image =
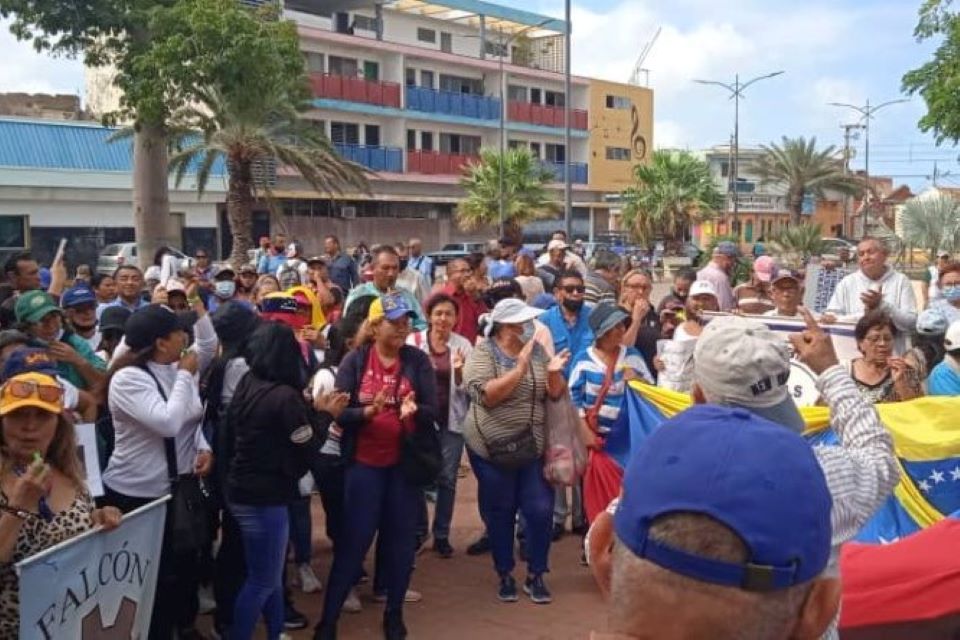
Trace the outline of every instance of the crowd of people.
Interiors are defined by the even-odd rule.
[[[12,563],[99,524],[117,527],[122,515],[168,494],[202,500],[204,513],[187,522],[168,516],[149,638],[197,638],[197,614],[213,610],[216,636],[245,640],[262,620],[271,640],[309,623],[293,606],[291,588],[325,593],[315,638],[336,639],[339,616],[363,609],[356,588],[369,579],[364,558],[375,547],[372,582],[375,599],[384,603],[383,632],[387,640],[407,637],[403,607],[425,597],[410,587],[417,552],[427,547],[444,560],[457,554],[449,535],[465,454],[476,480],[483,533],[465,552],[492,555],[491,596],[549,605],[550,544],[569,531],[593,540],[583,551],[612,600],[611,629],[623,637],[659,635],[654,629],[680,624],[673,637],[705,637],[699,632],[765,624],[771,639],[787,628],[803,628],[802,638],[835,633],[837,548],[852,538],[892,490],[899,476],[891,442],[871,405],[931,395],[960,395],[960,264],[943,255],[931,273],[926,309],[918,309],[909,279],[890,266],[883,241],[868,237],[859,243],[855,271],[841,258],[823,264],[812,310],[802,306],[807,278],[766,255],[754,258],[746,283],[730,280],[741,257],[737,245],[720,241],[702,269],[675,272],[668,295],[653,301],[654,275],[603,249],[587,259],[557,231],[539,254],[505,239],[490,242],[487,251],[435,265],[418,239],[345,251],[335,235],[323,239],[324,254],[307,257],[297,240],[263,238],[249,265],[214,265],[204,249],[184,261],[162,248],[146,271],[126,263],[107,276],[81,269],[70,279],[62,261],[50,266],[47,279],[29,252],[8,259],[0,304],[0,638],[16,637],[18,591]],[[604,496],[600,507],[586,506],[581,486],[554,486],[544,472],[551,402],[571,402],[584,448],[599,453],[619,418],[630,380],[689,392],[698,404],[648,441],[626,470],[623,487]],[[803,423],[786,389],[792,356],[810,368],[842,446],[813,449],[799,437]],[[96,422],[104,495],[91,497],[75,461],[74,421]],[[310,497],[319,493],[334,557],[325,580],[314,571]],[[861,357],[840,363],[822,326],[851,321]],[[797,318],[807,327],[788,344],[749,315]],[[519,587],[514,575],[518,552],[527,567]],[[737,456],[763,449],[782,456]]]

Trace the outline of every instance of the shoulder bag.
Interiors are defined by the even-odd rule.
[[[531,361],[529,369],[532,379],[532,390],[530,406],[530,416],[523,428],[506,433],[488,437],[483,432],[481,425],[482,421],[477,410],[477,403],[473,403],[474,418],[477,426],[477,431],[487,450],[487,458],[492,463],[510,469],[517,469],[523,467],[540,457],[538,450],[533,428],[533,423],[536,401],[537,382],[534,365]],[[496,356],[491,352],[490,356],[494,367],[495,379],[500,377],[499,369],[496,362]]]

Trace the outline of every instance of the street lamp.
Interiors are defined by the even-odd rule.
[[[735,103],[734,154],[732,171],[733,179],[732,183],[733,189],[733,227],[739,239],[740,234],[738,217],[739,209],[738,175],[739,169],[739,100],[743,97],[743,92],[750,86],[762,80],[782,75],[785,71],[778,71],[756,77],[744,83],[739,81],[739,73],[735,75],[735,81],[731,84],[716,81],[695,79],[694,82],[705,85],[715,85],[726,89],[730,94],[729,98],[734,99]]]
[[[865,171],[866,187],[869,193],[870,183],[870,172],[869,168],[870,152],[870,121],[873,117],[873,114],[883,108],[894,104],[908,102],[908,99],[898,99],[887,101],[872,107],[868,98],[865,105],[861,106],[845,103],[832,102],[827,104],[833,106],[852,109],[861,114],[861,119],[865,133]]]

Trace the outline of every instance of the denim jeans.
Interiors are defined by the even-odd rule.
[[[312,528],[310,504],[310,497],[301,497],[288,504],[290,529],[290,541],[293,547],[295,561],[297,565],[309,563],[312,555]]]
[[[464,439],[462,435],[445,429],[440,432],[443,464],[439,478],[432,533],[435,540],[440,539],[448,540],[450,533],[450,527],[453,515],[456,493],[457,476],[464,445]]]
[[[407,480],[398,465],[390,467],[373,467],[354,462],[345,471],[344,514],[342,536],[337,542],[337,547],[327,584],[321,626],[335,627],[344,601],[361,576],[363,561],[375,537],[378,533],[378,564],[382,565],[387,599],[386,612],[401,612],[413,567],[415,531],[422,491]]]
[[[236,599],[230,635],[231,640],[248,640],[253,637],[255,627],[262,614],[264,618],[268,639],[276,640],[283,630],[284,612],[283,567],[289,535],[289,515],[287,505],[258,506],[252,505],[230,504],[229,508],[240,530],[243,541],[247,572],[246,580]]]
[[[468,449],[471,464],[478,481],[479,507],[490,538],[495,569],[499,575],[511,573],[515,565],[514,550],[514,536],[516,516],[519,510],[526,522],[525,535],[529,574],[538,575],[548,571],[548,558],[551,539],[554,492],[543,476],[543,460],[538,459],[519,469],[506,469],[485,460]]]

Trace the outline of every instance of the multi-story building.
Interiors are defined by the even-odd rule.
[[[279,228],[304,239],[317,235],[317,228],[339,234],[344,243],[392,241],[407,235],[420,235],[428,247],[471,237],[458,229],[453,212],[465,193],[458,183],[465,165],[477,160],[481,148],[526,147],[557,177],[549,192],[562,204],[564,172],[569,171],[572,184],[572,225],[575,235],[585,238],[611,228],[608,196],[630,185],[633,165],[644,160],[652,144],[652,90],[573,76],[569,98],[563,88],[565,21],[479,0],[420,0],[325,2],[314,0],[288,0],[283,3],[283,17],[297,22],[313,92],[313,109],[305,115],[321,128],[343,156],[370,169],[370,193],[319,194],[297,175],[280,167],[273,190],[283,206],[271,213],[266,206],[255,214],[254,233],[260,235]],[[554,219],[526,225],[525,234],[530,241],[541,240],[561,223]],[[565,143],[565,109],[570,102],[570,148]],[[218,222],[224,250],[229,234],[222,214]],[[475,238],[492,238],[494,229],[480,229],[471,235]],[[101,92],[100,98],[87,101],[108,109],[109,97]],[[95,73],[87,89],[102,87],[102,73]]]

